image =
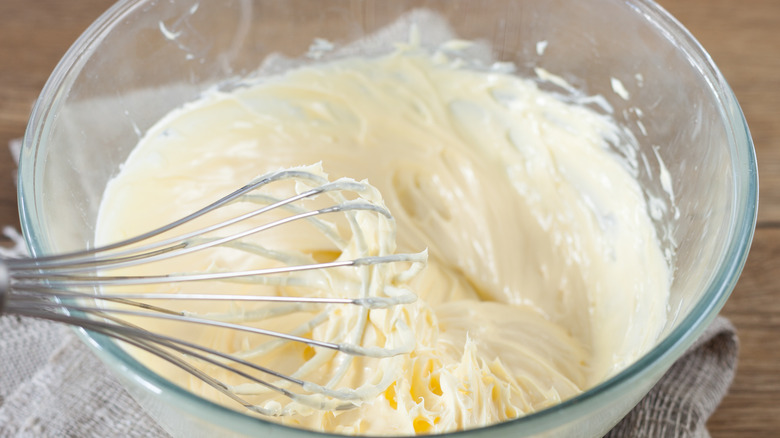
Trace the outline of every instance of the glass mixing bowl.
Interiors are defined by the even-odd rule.
[[[519,75],[534,77],[537,66],[563,78],[580,91],[565,90],[540,80],[553,91],[601,95],[612,108],[615,119],[640,142],[638,178],[642,184],[674,272],[668,322],[659,344],[630,367],[581,395],[540,412],[497,425],[453,434],[464,436],[600,436],[630,410],[713,319],[733,289],[746,258],[754,229],[757,204],[757,168],[750,135],[736,98],[708,55],[682,26],[653,2],[644,0],[418,0],[244,0],[209,2],[188,1],[122,0],[98,19],[72,46],[52,74],[33,110],[21,154],[19,192],[22,228],[33,255],[83,248],[92,242],[97,208],[106,183],[117,171],[141,135],[162,116],[211,87],[231,88],[240,77],[277,72],[292,66],[355,54],[372,55],[388,50],[380,45],[359,43],[416,8],[422,42],[436,44],[450,31],[460,38],[486,43],[488,61],[513,62]],[[83,338],[159,424],[176,436],[311,436],[317,433],[272,424],[200,399],[157,376],[103,336],[81,332]],[[258,73],[258,66],[271,56],[278,61]],[[672,200],[665,184],[674,187]],[[444,20],[429,20],[435,14]]]

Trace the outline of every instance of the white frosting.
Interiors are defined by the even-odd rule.
[[[522,416],[571,397],[617,373],[653,346],[664,324],[670,278],[641,189],[607,145],[621,138],[613,121],[582,106],[564,103],[522,78],[496,71],[473,71],[439,53],[432,56],[419,49],[407,47],[378,59],[350,59],[291,71],[227,93],[213,93],[170,114],[150,130],[106,190],[96,237],[104,242],[136,234],[192,211],[266,171],[317,162],[333,177],[364,179],[379,190],[397,222],[397,250],[412,253],[428,248],[428,268],[404,284],[420,296],[416,303],[368,312],[368,343],[394,334],[392,321],[402,320],[415,332],[416,346],[413,353],[388,359],[356,359],[340,382],[356,387],[373,381],[382,391],[350,411],[326,412],[299,407],[300,414],[278,418],[284,423],[339,433],[408,434],[471,428]],[[326,339],[343,337],[356,315],[334,311],[312,335]],[[304,346],[288,346],[265,359],[284,372],[297,369],[283,358],[311,354]],[[307,377],[316,381],[332,375],[341,354],[325,353]],[[144,359],[182,385],[212,395],[202,383],[169,370],[150,359]],[[215,346],[245,342],[203,330],[192,336]],[[214,257],[192,267],[235,269],[235,259]],[[286,330],[311,317],[293,315],[285,318]],[[315,252],[322,250],[304,239],[300,244]],[[235,381],[214,370],[220,380]],[[250,394],[257,388],[242,386]]]
[[[624,100],[629,100],[630,96],[629,92],[626,89],[622,82],[618,78],[611,77],[610,80],[613,91],[616,94]]]

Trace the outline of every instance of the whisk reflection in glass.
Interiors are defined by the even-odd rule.
[[[318,165],[270,173],[198,211],[168,225],[118,243],[62,255],[25,259],[4,259],[0,265],[0,313],[41,318],[77,326],[115,339],[159,358],[248,409],[266,415],[288,415],[306,409],[347,410],[382,392],[392,383],[392,377],[356,383],[344,380],[358,358],[387,358],[411,352],[415,339],[404,319],[399,317],[399,305],[411,303],[417,298],[405,284],[426,265],[427,253],[395,254],[395,222],[376,189],[366,183],[343,178],[330,183]],[[191,333],[206,329],[220,332],[210,346],[199,343]],[[377,319],[390,325],[393,335],[373,328],[369,312],[385,312]],[[195,272],[171,273],[172,267],[203,265]],[[244,269],[230,270],[214,268],[237,261]],[[218,212],[216,223],[206,220]],[[316,339],[315,333],[333,338]],[[310,242],[314,232],[319,243]],[[334,355],[345,355],[334,361]]]

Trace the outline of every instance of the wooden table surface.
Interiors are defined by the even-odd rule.
[[[738,373],[730,392],[708,424],[712,437],[780,437],[780,283],[776,276],[780,268],[780,130],[780,0],[661,0],[661,4],[680,20],[710,53],[737,95],[751,129],[759,162],[761,204],[755,237],[748,262],[737,286],[723,312],[738,327],[741,344]],[[18,214],[14,182],[10,176],[14,165],[5,148],[9,141],[23,135],[31,107],[56,63],[80,33],[113,2],[107,0],[0,0],[0,225],[18,223]]]

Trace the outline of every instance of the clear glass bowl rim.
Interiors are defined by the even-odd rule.
[[[540,432],[560,423],[561,417],[574,418],[607,404],[611,393],[620,391],[655,370],[668,368],[696,339],[716,316],[734,288],[745,264],[755,229],[758,205],[758,173],[754,147],[744,115],[733,92],[707,52],[682,24],[652,0],[625,0],[627,4],[641,13],[679,46],[704,75],[719,104],[723,120],[728,124],[729,146],[733,161],[734,203],[729,240],[718,270],[702,296],[689,313],[667,337],[639,360],[611,378],[577,396],[547,409],[513,420],[481,428],[447,433],[451,436],[502,432],[525,433]],[[219,425],[243,432],[261,422],[265,428],[278,428],[280,432],[300,436],[338,435],[293,428],[269,422],[232,410],[196,396],[160,377],[128,355],[109,338],[77,329],[78,334],[112,369],[131,373],[133,379],[153,388],[166,402],[175,404],[185,411],[206,413],[221,420]],[[63,97],[60,92],[83,67],[89,56],[115,22],[146,0],[124,0],[115,4],[98,18],[73,44],[54,69],[33,108],[23,142],[23,150],[36,151]],[[35,220],[34,177],[28,185],[25,176],[34,171],[25,169],[27,158],[22,154],[18,179],[18,193],[21,227],[31,254],[42,253],[42,237],[33,226]],[[34,195],[24,196],[28,190]]]

